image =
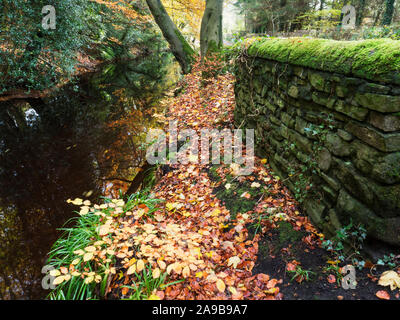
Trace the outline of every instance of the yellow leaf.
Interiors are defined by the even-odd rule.
[[[224,280],[218,279],[216,282],[217,289],[221,292],[224,292],[226,287],[224,282],[222,281]]]
[[[69,274],[68,274],[64,276],[64,281],[69,281],[71,279],[71,275]]]
[[[89,252],[93,252],[97,250],[96,249],[94,246],[89,246],[85,248],[85,251]]]
[[[51,270],[49,274],[54,277],[56,277],[60,275],[61,274],[59,270]]]
[[[149,296],[148,299],[149,300],[161,300],[160,297],[156,296],[158,295],[153,294]]]
[[[166,270],[168,275],[169,274],[170,274],[173,269],[175,264],[173,263],[169,265],[168,266]]]
[[[93,257],[93,253],[91,252],[87,252],[89,253],[86,253],[83,257],[84,262],[86,262],[92,259]]]
[[[141,272],[144,268],[144,262],[143,260],[139,260],[138,259],[136,268],[137,272]]]
[[[269,290],[265,290],[263,291],[267,294],[275,294],[275,292],[279,289],[275,287],[272,288],[268,289]]]
[[[397,288],[399,288],[400,290],[400,277],[398,273],[392,270],[390,271],[383,272],[378,282],[379,285],[384,286],[390,286],[390,289],[393,290]]]
[[[251,184],[251,188],[259,188],[261,186],[260,183],[254,182]]]
[[[78,198],[77,198],[74,200],[69,199],[68,198],[67,203],[71,203],[75,205],[78,205],[79,206],[83,204],[83,200]]]
[[[228,259],[228,266],[232,266],[230,265],[234,266],[232,267],[236,269],[238,264],[239,264],[241,260],[238,256],[234,256]]]
[[[170,211],[171,211],[176,208],[176,203],[167,203],[166,206],[167,210]]]
[[[190,275],[190,270],[188,266],[186,266],[183,268],[182,275],[185,279],[186,278]]]
[[[94,281],[94,276],[88,276],[90,277],[85,278],[84,283],[87,284],[88,284]]]
[[[82,216],[88,214],[89,210],[89,207],[87,206],[82,206],[80,212],[78,213]]]
[[[104,225],[102,225],[99,229],[99,235],[102,236],[107,235],[109,233],[110,229],[110,225],[106,224]]]
[[[65,276],[63,275],[56,277],[53,282],[54,286],[55,285],[61,284],[65,279]]]
[[[129,267],[127,271],[127,275],[129,275],[135,273],[136,269],[136,265],[134,263],[133,265]]]
[[[157,261],[159,267],[160,267],[161,270],[165,270],[166,268],[166,263],[164,261],[160,260]]]
[[[156,279],[160,277],[160,270],[161,269],[157,268],[153,270],[152,275],[154,279]]]
[[[266,164],[267,163],[267,159],[264,158],[263,160],[262,158],[260,162],[263,164]]]
[[[236,295],[237,293],[237,292],[236,288],[235,288],[231,286],[228,288],[231,293],[231,294]]]

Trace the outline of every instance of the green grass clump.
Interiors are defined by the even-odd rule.
[[[100,205],[91,205],[90,201],[84,201],[80,199],[68,200],[72,204],[80,206],[79,216],[71,219],[66,223],[71,227],[62,228],[63,234],[54,244],[49,254],[47,265],[51,268],[50,275],[51,284],[56,286],[48,295],[48,299],[57,300],[77,300],[100,299],[105,297],[110,276],[116,273],[115,245],[113,243],[113,227],[118,228],[118,218],[123,217],[138,206],[145,206],[148,210],[143,214],[148,218],[152,218],[154,212],[159,209],[155,205],[162,200],[151,198],[146,190],[131,195],[126,200],[120,199],[104,199],[104,203]],[[154,279],[152,288],[156,285],[161,285],[164,281],[165,276],[161,276],[159,280]],[[146,278],[146,274],[138,276],[139,284]],[[147,297],[145,293],[139,292],[140,297]],[[148,288],[148,281],[144,281],[145,287]],[[144,289],[140,284],[138,290]]]

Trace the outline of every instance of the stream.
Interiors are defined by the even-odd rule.
[[[64,86],[55,93],[41,99],[17,99],[0,103],[0,299],[44,299],[49,292],[42,288],[41,282],[44,275],[41,271],[51,246],[61,233],[60,229],[71,217],[76,216],[75,207],[67,203],[66,199],[85,198],[98,204],[100,196],[117,197],[121,189],[125,192],[144,160],[146,129],[158,126],[155,114],[160,111],[159,100],[167,89],[179,79],[179,70],[169,54],[160,54],[135,60],[103,65],[100,70],[81,76],[78,81]]]

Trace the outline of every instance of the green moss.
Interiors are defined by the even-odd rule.
[[[191,62],[195,61],[196,56],[197,54],[193,48],[189,45],[182,35],[177,29],[175,32],[178,37],[181,41],[183,48],[184,51],[189,58],[190,58]]]
[[[211,53],[215,53],[220,51],[221,50],[221,46],[216,43],[216,41],[212,40],[211,40],[208,45],[207,52],[206,56],[207,55]]]
[[[278,223],[279,229],[279,247],[282,248],[291,243],[295,243],[298,241],[300,241],[303,235],[301,232],[294,230],[291,224],[285,221],[282,221]]]
[[[228,174],[221,185],[215,189],[215,194],[218,199],[222,201],[231,214],[231,219],[235,219],[238,213],[245,213],[254,209],[255,205],[262,195],[262,190],[259,188],[251,188],[251,184],[248,180],[242,183],[238,182],[235,178]],[[217,170],[219,166],[214,165],[210,167],[208,174],[213,181],[221,181],[221,177],[218,175]],[[240,197],[246,192],[251,195],[249,199],[245,197]],[[225,188],[228,183],[231,185],[229,189]]]
[[[325,71],[340,73],[378,81],[389,82],[400,84],[400,41],[388,39],[378,39],[355,41],[339,41],[324,39],[316,39],[294,38],[285,39],[269,38],[251,38],[242,43],[241,48],[246,48],[249,55],[278,61]],[[237,51],[240,47],[237,45],[231,48]]]

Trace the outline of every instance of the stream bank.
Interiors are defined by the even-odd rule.
[[[60,235],[59,228],[74,215],[74,207],[65,202],[68,198],[83,197],[96,200],[101,196],[115,197],[121,189],[126,191],[143,161],[141,146],[145,137],[144,128],[158,126],[152,115],[160,108],[158,102],[164,91],[177,81],[179,74],[177,66],[173,63],[170,55],[165,53],[138,59],[103,65],[100,70],[82,75],[78,82],[68,84],[42,98],[16,99],[0,102],[0,291],[0,299],[43,299],[48,292],[42,289],[41,282],[44,275],[41,271],[51,246]]]

